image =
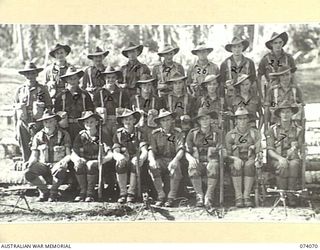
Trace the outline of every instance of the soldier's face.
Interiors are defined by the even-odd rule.
[[[79,77],[76,75],[72,75],[74,76],[70,76],[66,78],[67,86],[69,88],[71,88],[78,87],[79,83]]]
[[[243,47],[242,43],[234,45],[231,47],[231,50],[233,54],[234,55],[238,56],[242,54],[243,48]]]
[[[199,60],[203,60],[207,59],[207,58],[209,54],[209,50],[202,50],[197,52],[197,57],[198,55]]]
[[[251,83],[249,79],[247,79],[241,83],[240,86],[241,91],[246,93],[249,92],[249,91],[251,87]]]
[[[208,82],[206,86],[207,86],[207,89],[208,93],[215,93],[218,85],[216,80],[214,80],[209,82]]]
[[[102,64],[102,62],[104,58],[104,56],[102,55],[98,55],[100,56],[96,56],[92,57],[92,62],[93,60],[94,65],[98,65]]]
[[[211,117],[208,115],[206,115],[201,117],[198,119],[199,125],[200,123],[201,128],[206,128],[210,126],[211,122]]]
[[[284,43],[282,39],[280,38],[278,38],[274,40],[271,44],[273,51],[281,51],[282,48]]]
[[[92,117],[89,118],[84,121],[84,125],[85,129],[90,130],[94,128],[98,125],[98,120],[96,118]]]
[[[125,128],[132,128],[134,125],[136,121],[136,120],[133,115],[130,116],[122,118],[122,122]]]
[[[57,121],[56,118],[49,118],[51,119],[44,120],[43,123],[44,128],[49,129],[47,130],[51,130],[55,129],[56,125],[57,125]]]
[[[171,62],[173,60],[174,52],[172,51],[170,52],[163,55],[163,56],[165,60],[166,61]]]
[[[285,87],[289,86],[291,81],[291,74],[292,73],[288,72],[284,74],[279,76],[280,80],[280,84]]]
[[[38,75],[39,74],[35,71],[29,71],[31,72],[26,72],[22,74],[30,81],[35,81]]]
[[[169,130],[172,124],[173,120],[171,116],[172,115],[165,117],[161,119],[160,119],[159,123],[160,121],[160,126],[165,130]]]
[[[55,58],[60,61],[62,60],[66,60],[65,59],[67,55],[66,51],[62,48],[61,48],[57,50],[56,50],[54,54]]]
[[[150,94],[152,90],[152,83],[150,82],[151,83],[141,84],[140,86],[141,92],[148,94]]]
[[[138,55],[138,50],[136,49],[134,50],[128,51],[127,54],[129,59],[132,60],[137,59]]]
[[[237,119],[237,125],[239,129],[243,129],[247,128],[247,127],[249,120],[247,116],[248,115],[244,115],[242,116],[238,116]]]
[[[183,91],[184,87],[184,80],[178,80],[180,81],[175,81],[173,84],[173,91],[177,93],[179,93]]]
[[[293,114],[292,110],[290,109],[292,108],[284,108],[286,109],[281,109],[280,113],[279,113],[281,121],[290,121]]]
[[[105,77],[106,85],[114,85],[116,83],[117,79],[117,75],[115,74],[106,74]]]

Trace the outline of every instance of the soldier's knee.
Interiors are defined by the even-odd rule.
[[[158,169],[154,169],[150,168],[149,173],[150,171],[150,175],[154,178],[158,178],[161,177],[161,173],[160,169],[156,168]]]
[[[207,165],[207,177],[210,178],[217,178],[218,176],[219,166],[219,162],[216,160],[210,160],[208,164]]]
[[[289,162],[289,176],[287,177],[298,177],[299,175],[300,164],[300,160],[299,159],[295,159],[290,161]]]
[[[251,160],[246,161],[244,165],[244,176],[254,177],[255,175],[255,169],[254,160],[249,159]]]
[[[91,175],[95,175],[98,174],[98,162],[96,161],[90,161],[86,163],[87,169],[87,174]]]
[[[173,179],[177,181],[181,180],[183,176],[182,175],[181,167],[179,164],[175,170],[172,176],[170,177]]]
[[[129,169],[128,164],[127,162],[124,162],[120,163],[116,163],[116,173],[120,174],[127,173]]]
[[[188,170],[188,174],[190,178],[195,177],[199,177],[201,174],[200,166],[198,164],[198,166],[190,168],[189,166]]]
[[[86,165],[84,164],[80,164],[76,165],[76,164],[74,165],[75,173],[78,175],[82,175],[86,174]]]
[[[241,176],[242,172],[241,170],[242,166],[237,163],[233,163],[229,164],[229,165],[231,172],[231,176],[237,177],[235,176]]]
[[[38,175],[29,169],[25,172],[24,176],[25,174],[25,179],[30,182],[32,182],[37,176],[38,178]]]

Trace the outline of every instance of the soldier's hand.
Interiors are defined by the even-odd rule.
[[[279,167],[282,168],[288,168],[289,164],[287,159],[283,157],[281,157],[279,161]]]
[[[236,157],[234,159],[234,168],[237,170],[241,170],[242,167],[244,163],[243,162],[240,158]]]
[[[169,162],[168,167],[167,167],[169,171],[171,176],[175,173],[174,172],[178,165],[178,162],[175,160],[173,160]]]
[[[197,168],[197,167],[199,164],[199,162],[196,158],[192,157],[189,161],[189,168]]]
[[[149,160],[149,165],[151,169],[159,169],[160,168],[156,160],[152,159],[153,160]]]

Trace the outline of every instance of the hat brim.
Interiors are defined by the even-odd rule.
[[[216,76],[216,77],[212,79],[205,81],[204,81],[200,84],[203,86],[208,83],[214,80],[217,80],[220,78],[220,74],[219,74],[217,75]],[[218,81],[217,81],[216,85],[220,84],[218,82]]]
[[[141,55],[141,54],[143,50],[143,45],[138,45],[136,46],[130,47],[125,49],[121,52],[123,56],[124,55],[126,57],[128,57],[128,52],[134,50],[136,50],[137,48],[138,52],[137,56]]]
[[[37,68],[35,69],[23,69],[18,71],[18,73],[24,75],[25,73],[34,72],[34,71],[38,73],[39,73],[44,70],[42,69],[44,68]]]
[[[236,45],[241,44],[243,45],[243,49],[242,52],[244,52],[249,46],[249,41],[245,40],[243,40],[237,43],[232,43],[225,45],[225,50],[232,53],[232,46]]]
[[[214,111],[212,111],[202,114],[198,115],[191,120],[198,121],[199,118],[209,115],[212,119],[217,119],[218,117],[218,113]]]
[[[103,51],[105,52],[100,52],[88,54],[87,57],[88,59],[92,60],[94,57],[101,56],[101,55],[105,57],[109,54],[109,51]]]
[[[99,115],[95,113],[91,114],[87,116],[79,118],[78,117],[78,122],[83,128],[84,126],[84,124],[83,124],[85,120],[89,119],[89,118],[93,117],[99,122],[103,121],[102,120],[102,117]]]
[[[136,82],[136,86],[138,87],[143,84],[151,83],[155,83],[156,81],[156,79],[155,79],[151,78],[153,79],[144,80],[140,80]]]
[[[61,117],[59,115],[55,114],[51,115],[46,117],[40,118],[35,121],[40,122],[53,118],[57,118],[55,119],[59,122],[61,119]]]
[[[154,118],[154,122],[158,124],[159,125],[160,124],[160,120],[163,118],[170,116],[173,118],[171,119],[175,119],[176,117],[176,113],[172,113],[159,117]]]
[[[114,70],[116,71],[111,71],[103,72],[100,74],[104,76],[107,75],[116,74],[118,77],[119,79],[122,75],[122,72],[119,70]]]
[[[246,78],[240,79],[242,80],[235,82],[237,83],[232,84],[232,86],[237,86],[244,82],[246,80],[250,78],[249,74]]]
[[[170,53],[170,52],[174,51],[174,55],[178,53],[180,49],[181,48],[172,48],[172,49],[165,51],[158,52],[158,55],[161,57],[166,54]]]
[[[177,81],[186,80],[187,78],[187,76],[180,76],[182,77],[173,78],[168,80],[166,83],[172,83]]]
[[[77,75],[79,78],[80,80],[83,76],[84,75],[84,71],[82,70],[78,70],[78,71],[71,73],[61,76],[60,75],[60,79],[65,79],[72,76]]]
[[[66,51],[66,55],[69,55],[71,51],[71,47],[67,45],[62,45],[64,46],[55,47],[57,48],[52,49],[49,53],[50,56],[55,58],[55,55],[54,55],[57,50],[62,48],[63,49]]]
[[[122,121],[123,118],[128,117],[133,115],[133,116],[136,120],[137,121],[133,124],[136,125],[138,123],[141,117],[141,113],[137,111],[136,111],[132,113],[124,116],[118,116],[117,119],[118,124],[123,124]]]
[[[272,50],[272,46],[271,43],[276,39],[280,37],[283,41],[284,42],[282,47],[283,47],[287,44],[288,40],[288,34],[285,32],[279,34],[278,35],[273,37],[265,43],[265,45],[268,49]]]
[[[205,50],[209,51],[210,54],[213,50],[213,48],[202,48],[200,49],[195,49],[190,52],[194,55],[198,55],[196,54],[200,51],[205,51]]]
[[[274,115],[278,117],[280,117],[279,114],[282,109],[290,108],[294,114],[298,113],[299,112],[299,108],[295,106],[286,106],[282,107],[278,107],[274,112]]]
[[[289,69],[287,69],[281,72],[273,72],[269,73],[269,76],[273,76],[273,77],[282,75],[292,70],[291,69],[290,67]]]

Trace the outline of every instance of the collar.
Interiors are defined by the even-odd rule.
[[[196,63],[195,66],[202,67],[206,67],[210,65],[211,63],[207,58],[207,63],[205,65],[201,65],[200,66],[199,61],[198,59]]]
[[[42,128],[41,130],[44,135],[50,138],[51,137],[55,136],[55,134],[56,136],[59,130],[57,127],[56,127],[54,131],[51,135],[49,135],[45,132],[45,128]]]
[[[282,58],[280,57],[284,56],[285,53],[283,49],[281,49],[281,52],[279,56],[277,56],[272,50],[270,53],[273,57],[278,58]]]
[[[54,67],[61,68],[65,68],[69,66],[69,64],[66,60],[65,63],[62,65],[58,65],[55,61],[54,66]]]

